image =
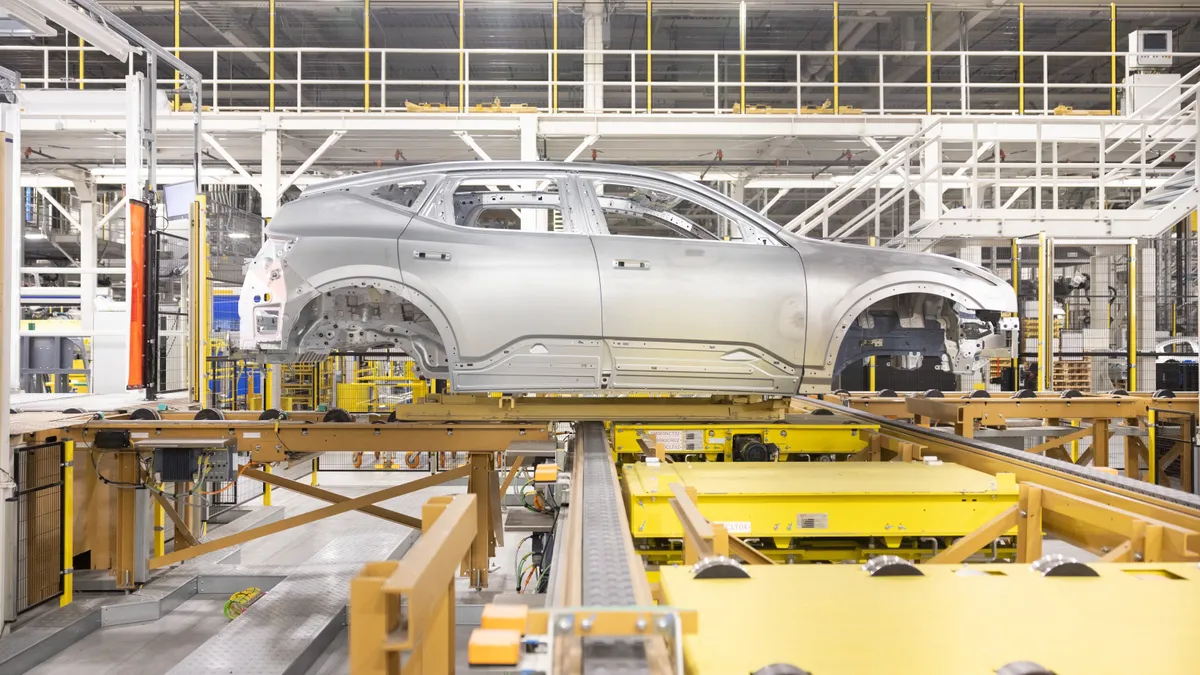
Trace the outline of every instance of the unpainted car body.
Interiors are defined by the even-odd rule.
[[[380,171],[317,184],[281,208],[266,230],[267,242],[249,266],[240,301],[241,347],[269,361],[312,361],[333,351],[404,350],[425,377],[449,379],[455,391],[558,391],[647,390],[788,394],[825,389],[842,366],[873,355],[890,357],[893,366],[915,369],[924,357],[940,358],[945,368],[963,372],[979,366],[1000,312],[1016,312],[1016,297],[1010,286],[978,266],[948,257],[833,243],[794,236],[750,209],[702,185],[657,171],[608,165],[537,162],[467,162]]]

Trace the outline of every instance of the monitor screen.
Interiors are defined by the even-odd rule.
[[[1168,33],[1160,31],[1146,32],[1142,34],[1142,52],[1163,52],[1168,51]]]
[[[195,188],[193,181],[188,181],[171,185],[166,185],[163,190],[164,212],[167,221],[188,218],[196,195]]]

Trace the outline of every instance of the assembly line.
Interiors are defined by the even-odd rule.
[[[1200,670],[1200,99],[1197,3],[828,2],[535,0],[0,0],[0,675],[735,675],[1189,675]]]

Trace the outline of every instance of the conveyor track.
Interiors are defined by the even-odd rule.
[[[578,424],[576,435],[582,461],[582,490],[572,498],[572,508],[582,508],[582,520],[585,524],[582,536],[582,600],[584,606],[637,606],[637,601],[624,538],[629,536],[628,524],[614,484],[616,476],[603,427],[598,421]],[[649,673],[644,639],[587,638],[583,641],[582,670],[586,675],[629,674]]]
[[[993,456],[1012,463],[1020,464],[1055,473],[1061,476],[1118,489],[1142,497],[1160,501],[1179,513],[1194,517],[1200,516],[1200,496],[1120,475],[1109,474],[1088,466],[1079,466],[1072,463],[995,444],[979,439],[968,439],[951,432],[884,417],[824,401],[804,399],[804,403],[823,408],[879,425],[883,431],[899,435],[914,436],[934,440],[941,445],[951,445],[974,453]]]

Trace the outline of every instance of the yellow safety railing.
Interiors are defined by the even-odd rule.
[[[840,43],[840,13],[833,21],[837,37],[827,50],[756,50],[742,28],[737,50],[654,49],[653,30],[648,31],[645,49],[545,49],[466,48],[462,9],[458,45],[441,48],[369,47],[369,22],[365,23],[363,47],[259,47],[179,46],[178,53],[189,61],[210,63],[207,71],[221,74],[205,80],[206,110],[301,112],[398,112],[410,109],[455,114],[470,112],[473,104],[493,102],[500,81],[504,89],[502,106],[481,106],[480,114],[513,109],[578,114],[583,104],[563,105],[567,101],[583,101],[583,89],[592,84],[573,72],[569,80],[556,65],[563,59],[602,55],[608,61],[625,60],[633,71],[628,81],[605,80],[605,112],[698,112],[727,115],[733,109],[720,94],[731,93],[739,112],[760,108],[789,109],[831,99],[837,112],[845,108],[867,114],[1011,114],[1021,112],[1051,115],[1059,108],[1114,114],[1127,84],[1118,80],[1115,35],[1115,7],[1111,11],[1113,44],[1109,51],[1027,51],[1023,45],[1024,20],[1010,49],[989,51],[933,50],[931,2],[926,4],[925,63],[925,97],[900,99],[890,94],[913,89],[912,83],[889,78],[913,52],[901,50],[847,50]],[[25,87],[52,88],[76,84],[90,88],[124,88],[124,77],[88,76],[87,72],[65,72],[47,67],[22,72]],[[427,79],[390,76],[386,63],[422,56],[457,56],[459,69]],[[110,58],[94,47],[16,45],[0,45],[0,61],[18,53],[34,62],[54,63],[67,51],[92,59]],[[281,108],[277,88],[283,83],[300,90],[306,86],[363,87],[363,100],[350,96],[341,101],[325,98],[318,104],[298,96]],[[304,64],[360,54],[365,64],[361,75],[334,79],[306,75]],[[976,82],[967,77],[973,63],[1010,64],[1015,75],[1010,82]],[[529,79],[497,79],[494,74],[470,64],[494,62],[498,56],[529,67]],[[1069,66],[1089,59],[1109,63],[1112,76],[1103,82],[1079,81]],[[265,76],[244,75],[220,66],[234,56],[259,55],[268,64]],[[832,81],[804,81],[803,69],[781,68],[781,63],[832,62]],[[959,76],[955,80],[933,79],[934,59],[957,62]],[[654,82],[653,66],[675,65],[680,78],[667,84]],[[459,100],[450,105],[423,103],[421,97],[437,98],[446,87],[458,88]],[[279,56],[296,63],[294,76],[281,80],[274,65]],[[656,84],[676,92],[692,92],[679,102],[652,96]],[[1028,67],[1059,78],[1031,84],[1023,77]],[[1181,64],[1197,60],[1200,53],[1176,51],[1171,55]],[[1012,89],[1011,103],[995,105],[995,91]],[[1031,109],[1028,94],[1040,90],[1042,100]],[[842,78],[846,72],[870,73],[853,82]],[[161,86],[174,98],[175,84],[166,78]],[[652,28],[652,2],[647,2],[647,23]],[[771,72],[770,79],[754,79],[755,72]],[[629,96],[617,95],[617,86],[628,86]],[[708,106],[700,92],[715,91]],[[972,107],[972,99],[987,100],[986,107]],[[736,65],[734,77],[726,77],[727,65]],[[261,87],[261,99],[245,95]],[[95,67],[93,73],[109,73],[111,69]],[[240,94],[233,101],[226,93],[235,90]],[[951,93],[935,101],[934,92]]]

